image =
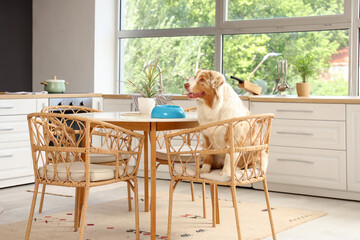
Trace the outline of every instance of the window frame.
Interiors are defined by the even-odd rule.
[[[120,43],[120,39],[131,38],[162,37],[197,36],[212,35],[215,39],[214,69],[219,72],[223,72],[222,59],[223,49],[223,36],[230,34],[249,34],[272,33],[301,32],[308,31],[337,30],[348,29],[350,33],[349,40],[349,69],[348,96],[359,96],[359,32],[360,28],[359,9],[359,0],[344,0],[344,13],[336,15],[313,16],[305,17],[278,18],[268,19],[245,20],[229,21],[226,19],[227,15],[227,0],[215,0],[215,27],[161,29],[141,30],[121,30],[121,18],[124,17],[123,10],[121,7],[121,0],[118,0],[117,45],[118,58],[117,59],[117,89],[119,94],[121,92],[120,83],[122,73],[121,68]]]

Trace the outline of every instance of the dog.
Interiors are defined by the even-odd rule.
[[[191,99],[196,99],[199,125],[202,125],[228,119],[250,115],[249,110],[244,105],[238,95],[228,83],[227,84],[225,78],[220,72],[209,70],[201,70],[201,69],[196,72],[194,79],[184,84],[184,88],[188,92],[187,96]],[[230,154],[224,155],[204,155],[203,162],[200,172],[207,173],[212,169],[218,169],[223,168],[220,174],[223,176],[230,176]],[[215,134],[216,144],[212,144],[212,138],[209,132],[203,132],[203,144],[205,148],[217,148],[213,145],[217,145],[221,148],[225,147],[227,134],[225,127],[216,129]],[[235,128],[235,134],[240,135],[241,131],[246,132],[247,131],[240,126]]]

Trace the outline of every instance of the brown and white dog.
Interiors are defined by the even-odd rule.
[[[201,69],[196,72],[194,79],[183,85],[188,93],[188,97],[192,99],[196,99],[199,124],[202,125],[228,119],[250,115],[249,110],[245,107],[237,94],[233,89],[226,81],[224,76],[218,72],[210,70],[201,70]],[[218,155],[215,156],[211,155],[205,155],[203,159],[203,164],[200,171],[204,173],[210,172],[211,168],[219,168],[223,167],[221,175],[228,176],[230,175],[230,157],[228,153],[224,156]],[[226,128],[221,128],[216,130],[215,135],[216,143],[220,148],[225,147],[226,141]],[[211,141],[213,141],[209,133],[203,131],[204,143],[204,147],[210,147],[215,148]],[[236,132],[241,131],[239,128]]]

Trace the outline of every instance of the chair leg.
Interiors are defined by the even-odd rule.
[[[131,183],[127,182],[127,186],[128,198],[128,210],[131,211],[132,211],[131,197],[131,193],[130,184]]]
[[[231,186],[232,199],[235,213],[236,223],[237,230],[238,240],[242,240],[241,239],[240,224],[238,211],[237,202],[236,188],[235,186]]]
[[[80,227],[79,235],[78,239],[81,240],[83,239],[85,224],[86,215],[88,202],[89,196],[89,192],[90,188],[88,186],[86,187],[85,188],[83,202],[81,214],[81,218]]]
[[[202,186],[202,190],[203,206],[203,218],[206,218],[206,193],[205,188],[205,184],[203,181]]]
[[[137,179],[134,179],[134,193],[135,209],[135,218],[136,234],[136,239],[138,240],[140,239],[139,226],[139,210],[138,193],[138,184]],[[130,183],[128,183],[128,188],[130,188]]]
[[[217,184],[216,183],[214,187],[215,193],[216,209],[216,224],[220,224],[220,220],[219,207],[219,201]]]
[[[46,184],[43,184],[42,188],[42,192],[41,197],[39,208],[39,213],[42,213],[42,210],[44,198],[46,189]]]
[[[215,227],[216,227],[216,208],[215,191],[215,184],[210,184],[211,199],[212,205],[212,226]]]
[[[195,201],[194,190],[194,186],[193,181],[190,181],[191,192],[192,200],[193,201]]]
[[[82,208],[84,203],[84,192],[85,188],[83,187],[76,187],[76,192],[77,198],[75,195],[75,206],[74,223],[74,231],[77,231],[80,225],[80,221],[82,212]]]
[[[74,216],[74,232],[77,232],[78,230],[78,224],[79,220],[78,222],[79,216],[79,208],[80,204],[79,202],[80,188],[78,187],[76,187],[75,194],[75,199]]]
[[[38,182],[35,182],[35,184],[33,196],[30,212],[28,222],[26,233],[25,240],[28,240],[30,236],[30,233],[33,219],[35,207],[38,190],[39,184]]]
[[[268,212],[270,224],[271,226],[272,236],[274,240],[276,240],[276,234],[273,222],[272,214],[271,209],[269,197],[268,192],[267,183],[265,178],[263,181],[263,184],[264,190],[267,206]]]
[[[173,199],[174,185],[174,181],[175,180],[171,179],[169,193],[169,201],[168,218],[168,227],[167,236],[167,240],[171,240],[171,230],[172,214],[172,209]]]

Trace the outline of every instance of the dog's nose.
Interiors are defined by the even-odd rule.
[[[185,89],[187,89],[191,86],[190,85],[189,83],[185,83],[184,85]]]

